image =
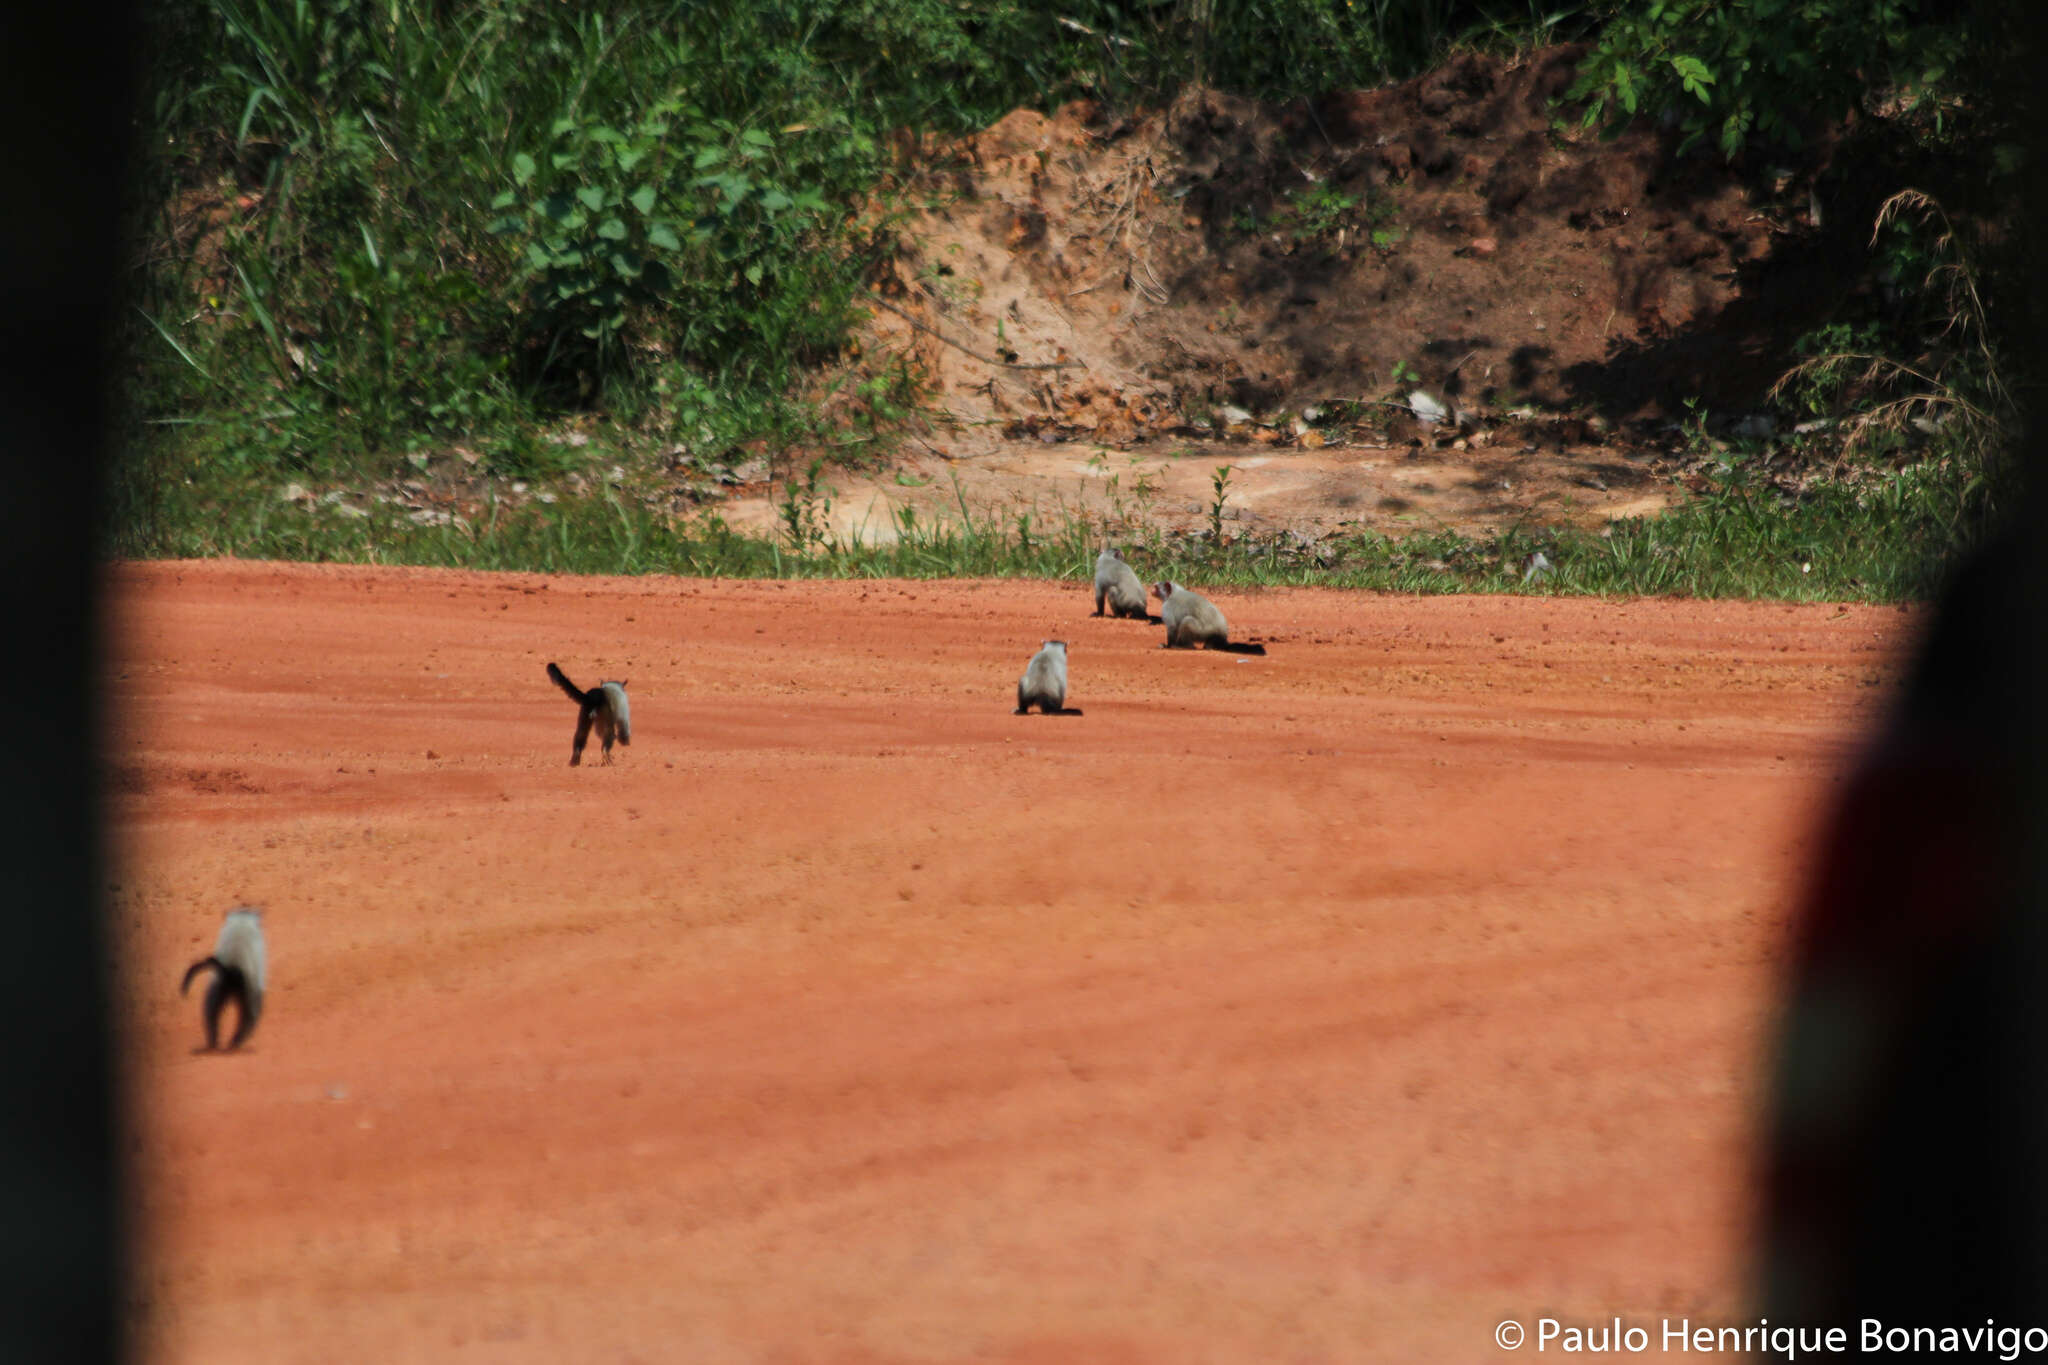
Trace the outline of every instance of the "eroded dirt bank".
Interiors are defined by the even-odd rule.
[[[709,512],[750,535],[778,535],[791,488],[815,457],[831,461],[819,530],[873,544],[953,521],[1101,524],[1183,533],[1204,526],[1225,470],[1228,535],[1267,539],[1448,531],[1484,539],[1511,527],[1600,526],[1656,513],[1705,488],[1717,454],[1700,436],[1761,442],[1752,470],[1786,497],[1803,490],[1812,458],[1766,391],[1806,353],[1800,342],[1871,286],[1870,225],[1885,195],[1940,168],[1902,163],[1884,139],[1820,134],[1802,154],[1766,167],[1677,152],[1674,138],[1646,125],[1603,139],[1556,98],[1571,85],[1582,48],[1558,45],[1506,59],[1465,52],[1430,73],[1383,87],[1274,104],[1192,88],[1164,107],[1126,108],[1084,99],[1047,113],[1020,108],[970,137],[904,139],[889,240],[859,304],[871,318],[818,398],[845,430],[816,448],[678,440],[643,460],[596,460],[563,483],[577,495],[603,485],[681,520]],[[551,491],[496,479],[477,450],[429,451],[371,495],[425,521],[477,521]],[[293,484],[304,505],[335,494]]]
[[[1238,628],[1273,644],[1266,660],[1159,652],[1156,629],[1089,618],[1081,585],[706,583],[212,563],[125,566],[114,573],[125,626],[111,681],[118,891],[140,1126],[138,1346],[147,1360],[1071,1361],[1492,1360],[1501,1318],[1741,1312],[1745,1144],[1789,886],[1850,735],[1882,697],[1911,616],[1865,607],[1217,593]],[[250,1052],[195,1056],[196,1008],[174,984],[239,899],[268,906],[274,995]],[[541,672],[551,657],[578,679],[630,678],[636,739],[611,768],[565,766],[573,712]],[[1042,636],[1070,640],[1078,720],[1009,716],[1013,678]]]

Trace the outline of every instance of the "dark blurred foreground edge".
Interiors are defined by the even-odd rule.
[[[2007,316],[2028,427],[2018,452],[2028,486],[1997,537],[1959,569],[1933,611],[1901,697],[1840,791],[1794,931],[1790,973],[1761,1156],[1760,1311],[1773,1324],[1846,1328],[1848,1355],[1871,1343],[1865,1320],[1889,1329],[2032,1329],[2030,1359],[2048,1339],[2048,821],[2048,668],[2048,529],[2040,525],[2048,443],[2041,384],[2048,367],[2048,140],[2035,36],[2016,45],[1996,89],[2029,141]],[[1958,1353],[1929,1337],[1878,1337],[1883,1359],[2011,1359],[2012,1341]],[[2030,32],[2039,19],[2003,0],[1985,0],[1977,9]]]
[[[1773,1323],[1844,1327],[1856,1344],[1868,1318],[1890,1327],[2048,1326],[2044,1294],[2044,1092],[2048,1092],[2041,859],[2040,740],[2039,551],[2011,533],[1968,561],[1940,601],[1895,712],[1847,780],[1827,831],[1792,945],[1792,981],[1783,1024],[1765,1163],[1765,1314]]]
[[[0,251],[0,580],[11,665],[0,672],[0,700],[9,734],[0,764],[0,863],[9,871],[9,929],[0,961],[0,1079],[0,1361],[97,1363],[120,1357],[122,1170],[114,1135],[117,1108],[108,1013],[110,961],[100,902],[103,863],[97,817],[99,719],[91,684],[100,647],[96,507],[111,425],[108,351],[120,283],[120,214],[132,132],[133,4],[87,5],[0,5],[0,127],[7,129]]]

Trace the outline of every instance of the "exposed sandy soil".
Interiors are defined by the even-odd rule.
[[[1413,81],[1281,106],[1195,89],[1166,109],[1120,112],[1084,101],[1047,115],[1019,109],[963,143],[928,150],[934,208],[911,221],[880,292],[902,310],[877,315],[878,332],[914,344],[949,409],[964,420],[998,419],[1012,431],[1130,443],[1196,426],[1285,424],[1303,408],[1426,388],[1481,416],[1533,402],[1557,409],[1594,402],[1610,418],[1681,415],[1683,398],[1753,404],[1776,375],[1772,318],[1793,326],[1834,302],[1779,288],[1752,299],[1780,242],[1811,238],[1805,183],[1749,184],[1714,157],[1678,158],[1655,129],[1635,128],[1612,140],[1577,133],[1553,98],[1571,82],[1581,49],[1565,45],[1508,64],[1471,53]],[[1692,338],[1683,361],[1655,348],[1681,332]],[[918,338],[890,322],[930,313]],[[1749,324],[1730,334],[1731,309]],[[1246,416],[1222,421],[1225,402]]]
[[[1664,477],[1661,462],[1595,445],[1495,445],[1454,450],[1366,441],[1316,450],[1248,448],[1209,441],[1127,450],[1094,445],[1000,440],[971,458],[943,457],[911,444],[879,472],[837,468],[823,477],[830,505],[819,509],[820,528],[844,542],[889,543],[901,535],[906,508],[917,527],[958,525],[963,514],[1011,530],[1023,516],[1042,531],[1076,519],[1122,532],[1143,528],[1192,533],[1209,524],[1218,470],[1227,477],[1223,519],[1226,538],[1291,536],[1300,544],[1362,528],[1397,537],[1416,531],[1452,531],[1483,538],[1510,524],[1598,527],[1618,517],[1651,515],[1669,506],[1681,489]],[[771,537],[783,535],[783,485],[761,485],[718,505],[717,514],[734,530]]]
[[[1891,608],[1219,592],[1237,630],[1272,644],[1267,659],[1158,651],[1155,627],[1090,618],[1082,585],[709,583],[211,563],[122,566],[112,573],[123,633],[111,667],[118,913],[138,1133],[139,1357],[154,1361],[1493,1361],[1502,1318],[1744,1320],[1745,1155],[1789,895],[1833,773],[1884,693],[1912,618]],[[266,905],[275,977],[269,1013],[243,1055],[196,1055],[197,1009],[174,985],[237,900]],[[573,711],[542,675],[551,657],[578,679],[630,678],[636,737],[611,766],[566,767]],[[1014,676],[1042,635],[1071,641],[1077,719],[1010,716]]]
[[[1801,164],[1761,176],[1710,156],[1674,157],[1672,138],[1639,126],[1609,141],[1580,131],[1553,98],[1570,84],[1581,49],[1562,45],[1509,62],[1470,53],[1411,81],[1279,106],[1197,89],[1164,109],[1121,111],[1083,100],[1048,115],[1021,109],[965,140],[919,147],[916,188],[932,205],[903,225],[898,253],[876,277],[870,351],[904,358],[929,384],[935,428],[908,448],[910,478],[839,473],[838,531],[890,539],[895,508],[1082,514],[1187,529],[1200,523],[1214,467],[1232,463],[1237,534],[1453,529],[1483,536],[1511,521],[1587,526],[1661,510],[1676,498],[1673,425],[1696,399],[1715,429],[1762,418],[1766,389],[1792,363],[1791,340],[1840,306],[1875,202],[1845,181],[1828,189],[1840,219],[1824,232],[1815,187],[1829,141]],[[771,528],[773,491],[753,490],[723,509],[735,526]],[[1136,459],[1159,495],[1145,508],[1105,483]],[[1418,392],[1453,420],[1416,420]]]

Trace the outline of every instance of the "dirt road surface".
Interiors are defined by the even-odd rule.
[[[1895,675],[1913,616],[1871,607],[1216,592],[1238,633],[1270,642],[1266,659],[1160,651],[1156,627],[1090,618],[1082,584],[737,583],[185,562],[115,569],[120,636],[110,667],[117,915],[135,1112],[139,1256],[131,1313],[143,1360],[184,1361],[1098,1362],[1494,1361],[1500,1320],[1754,1322],[1746,1296],[1746,1166],[1788,903],[1834,776]],[[236,901],[265,905],[274,973],[268,1013],[243,1054],[197,1055],[198,1009],[175,985]],[[630,679],[635,737],[610,766],[567,766],[574,711],[542,673],[551,658],[577,680]],[[1012,717],[1015,675],[1044,636],[1070,641],[1076,718]]]

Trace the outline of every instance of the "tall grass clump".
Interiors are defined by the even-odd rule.
[[[1947,490],[1935,505],[1949,509],[1947,542],[1956,550],[1973,543],[2016,502],[2023,471],[2016,456],[2023,417],[2018,385],[2030,382],[2026,373],[2011,375],[1986,296],[1979,252],[1934,198],[1909,188],[1888,197],[1877,212],[1870,244],[1891,258],[1890,280],[1903,311],[1893,326],[1836,324],[1804,339],[1807,357],[1780,379],[1771,395],[1795,417],[1828,433],[1841,473],[1863,486],[1916,479],[1928,489]]]

